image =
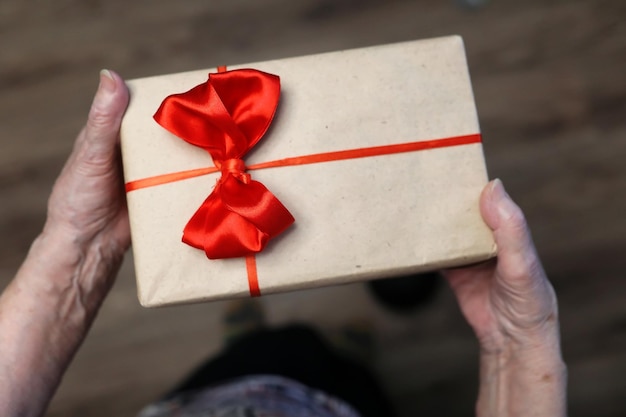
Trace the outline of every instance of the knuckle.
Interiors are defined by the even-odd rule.
[[[106,110],[98,106],[93,106],[90,111],[87,122],[87,131],[99,131],[107,128],[113,123],[113,118],[111,114]]]
[[[111,175],[115,169],[116,152],[108,147],[96,146],[87,139],[76,149],[74,161],[71,166],[71,173],[77,178],[90,178],[96,176]]]
[[[523,213],[519,206],[516,205],[511,208],[508,221],[511,227],[515,232],[527,234],[527,222]]]
[[[520,256],[511,257],[506,266],[508,281],[514,282],[528,286],[533,286],[544,279],[544,274],[542,266],[536,254],[531,251]]]

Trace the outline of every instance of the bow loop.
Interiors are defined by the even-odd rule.
[[[167,96],[153,117],[164,128],[192,145],[200,147],[209,152],[217,168],[222,172],[222,176],[212,192],[186,225],[183,235],[183,242],[205,251],[209,258],[216,259],[247,256],[261,251],[270,239],[281,233],[294,222],[294,218],[276,197],[260,183],[251,179],[242,158],[266,133],[277,109],[280,93],[280,81],[278,76],[249,69],[210,74],[208,81],[184,93]]]

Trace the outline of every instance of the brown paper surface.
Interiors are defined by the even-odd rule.
[[[454,266],[480,261],[495,255],[493,237],[479,215],[478,200],[487,178],[481,144],[473,144],[401,154],[251,171],[252,177],[266,185],[294,215],[296,222],[287,232],[272,241],[257,258],[259,282],[262,294],[332,284],[336,284]],[[341,150],[452,137],[480,132],[462,40],[456,36],[235,66],[228,69],[253,68],[281,76],[281,103],[271,129],[246,158],[247,165],[289,157]],[[183,227],[211,191],[219,173],[128,192],[128,201],[139,298],[144,307],[250,295],[244,259],[208,260],[203,252],[181,243]],[[203,82],[214,69],[130,80],[131,102],[122,125],[122,149],[126,181],[213,165],[210,155],[176,137],[158,125],[152,117],[163,99],[170,94],[183,92]]]

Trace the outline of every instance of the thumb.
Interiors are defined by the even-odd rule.
[[[496,179],[487,186],[481,196],[481,212],[486,223],[493,231],[498,250],[498,262],[497,273],[509,284],[536,284],[533,280],[541,279],[543,274],[525,218],[519,206],[515,204],[504,188],[500,180]]]
[[[546,276],[537,254],[523,213],[506,192],[500,180],[494,180],[484,191],[481,197],[481,211],[488,226],[492,228],[498,249],[498,255],[492,294],[492,302],[495,308],[506,317],[509,323],[524,329],[537,328],[545,324],[552,324],[558,313],[555,293]]]
[[[119,75],[109,70],[101,70],[100,75],[100,82],[91,107],[86,125],[81,139],[84,143],[84,156],[87,160],[95,163],[100,161],[105,162],[110,159],[117,145],[121,121],[129,100],[129,93],[123,81]]]

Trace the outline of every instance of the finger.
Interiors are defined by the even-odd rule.
[[[522,211],[513,201],[505,190],[501,181],[497,178],[487,186],[481,196],[481,212],[486,223],[493,231],[498,250],[498,271],[506,277],[527,277],[534,274],[539,265],[536,253],[526,221]]]
[[[553,288],[548,281],[535,249],[523,212],[518,205],[514,203],[499,180],[495,180],[486,188],[481,197],[481,211],[486,222],[493,230],[498,250],[497,262],[492,290],[492,303],[495,309],[505,316],[507,320],[518,328],[538,328],[546,323],[550,329],[557,315],[556,299]]]
[[[117,143],[121,121],[129,100],[129,93],[123,81],[120,76],[113,72],[108,70],[102,70],[100,74],[100,83],[92,104],[83,134],[83,139],[85,143],[85,155],[88,159],[97,158],[107,159],[115,150]]]

